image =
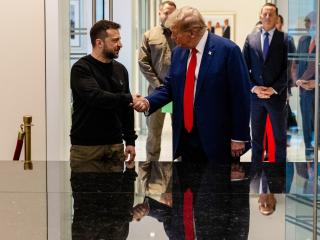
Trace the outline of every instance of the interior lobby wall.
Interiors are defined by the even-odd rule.
[[[0,48],[2,56],[0,65],[1,81],[0,107],[1,111],[0,126],[0,161],[1,165],[0,178],[0,225],[1,239],[8,239],[12,240],[25,239],[42,240],[47,238],[46,226],[47,221],[45,185],[45,168],[34,163],[34,171],[24,171],[22,162],[17,163],[12,161],[19,128],[23,115],[32,115],[34,125],[32,129],[32,160],[46,160],[46,130],[45,65],[45,41],[44,0],[35,0],[31,1],[19,0],[14,1],[6,0],[0,2],[0,27],[1,31]]]
[[[120,52],[119,57],[117,61],[121,62],[126,68],[129,74],[129,82],[132,83],[135,81],[134,76],[134,65],[133,67],[134,62],[132,60],[134,56],[135,42],[135,33],[134,24],[132,20],[133,18],[134,1],[128,0],[118,0],[113,2],[113,20],[121,25],[121,29],[120,31],[121,35],[121,39],[123,46]],[[131,92],[133,90],[131,84]],[[125,8],[122,6],[126,6]]]
[[[25,0],[7,1],[0,1],[0,27],[1,31],[0,46],[2,57],[0,66],[1,78],[1,84],[0,107],[1,111],[0,126],[0,160],[12,160],[18,132],[22,119],[22,115],[32,115],[34,126],[32,130],[33,137],[32,156],[33,159],[42,160],[46,158],[45,123],[45,37],[44,33],[45,29],[44,22],[44,0],[24,1]]]

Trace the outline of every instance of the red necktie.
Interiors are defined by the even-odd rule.
[[[197,62],[197,58],[196,56],[197,50],[193,47],[191,58],[188,67],[186,77],[184,92],[184,101],[183,105],[184,111],[184,125],[187,131],[191,132],[193,125],[193,111],[194,93],[194,89],[195,71]]]
[[[188,188],[184,193],[183,213],[183,217],[185,234],[185,240],[194,240],[195,238],[193,220],[193,194],[190,188]]]

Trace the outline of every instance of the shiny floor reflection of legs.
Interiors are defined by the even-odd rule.
[[[301,134],[292,134],[290,145],[287,149],[288,160],[295,161],[292,165],[293,180],[287,181],[287,189],[290,189],[290,193],[300,194],[300,197],[290,198],[288,194],[274,194],[277,202],[276,210],[272,215],[266,216],[262,215],[259,211],[258,199],[259,195],[258,192],[254,194],[250,194],[250,227],[248,240],[301,240],[312,239],[312,233],[310,229],[311,223],[312,209],[310,203],[311,200],[305,200],[306,196],[312,197],[309,190],[311,183],[309,179],[312,172],[305,162],[304,152],[298,149],[304,149],[303,139]],[[130,223],[128,240],[164,240],[168,239],[161,222],[152,217],[146,216],[139,222],[134,221]],[[160,160],[167,161],[171,158],[171,142],[170,123],[164,129]],[[137,152],[137,161],[144,161],[145,157],[145,136],[139,136],[136,146]],[[240,159],[249,161],[252,158],[250,150],[245,156]],[[141,196],[140,204],[144,198]],[[297,161],[302,163],[296,164]]]
[[[272,215],[268,216],[264,216],[259,212],[258,207],[258,195],[257,194],[253,195],[250,195],[250,227],[248,240],[268,240],[272,239],[279,240],[299,240],[303,238],[286,238],[285,235],[285,198],[283,194],[276,194],[277,202],[277,209]],[[128,240],[154,240],[152,239],[161,240],[167,240],[168,238],[165,233],[163,229],[163,224],[159,222],[155,219],[146,215],[140,222],[131,222],[130,225]]]

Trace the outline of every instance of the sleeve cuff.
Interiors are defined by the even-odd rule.
[[[150,107],[150,103],[148,99],[144,98],[144,101],[147,103],[148,107],[146,111],[144,112],[145,116],[148,116],[149,114]]]
[[[126,93],[122,95],[121,98],[123,99],[121,99],[124,105],[129,105],[133,100],[132,99],[132,95],[128,93]]]
[[[272,89],[274,94],[278,94],[278,93],[273,87]]]
[[[135,140],[126,140],[125,143],[126,146],[135,146]]]
[[[255,86],[251,88],[251,93],[254,93],[254,89],[258,86]]]
[[[231,139],[232,142],[243,143],[249,142],[250,141],[237,140]]]

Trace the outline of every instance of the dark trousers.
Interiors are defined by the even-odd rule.
[[[252,139],[252,175],[260,174],[263,170],[267,179],[269,188],[271,193],[282,193],[285,189],[285,174],[286,152],[286,121],[287,117],[286,102],[285,98],[276,102],[272,102],[268,100],[251,100],[251,117]],[[271,122],[275,143],[275,163],[264,162],[264,157],[263,146],[267,114],[269,114]]]
[[[193,194],[193,212],[195,231],[197,240],[208,239],[216,240],[229,239],[247,239],[249,224],[249,182],[241,181],[232,185],[230,179],[230,170],[231,158],[228,157],[222,161],[221,159],[208,159],[202,149],[201,144],[197,130],[195,129],[189,134],[184,133],[181,146],[181,161],[173,163],[173,185],[172,234],[174,240],[185,239],[183,219],[184,193],[187,189],[191,189]],[[232,194],[232,189],[233,186],[243,193]],[[235,186],[237,184],[243,185],[243,189],[241,190]]]
[[[300,93],[300,105],[302,118],[302,122],[303,134],[305,146],[305,155],[308,157],[313,154],[314,149],[312,143],[314,136],[313,137],[314,131],[314,115],[315,95],[315,91],[313,90],[308,91],[306,90],[301,90]]]

